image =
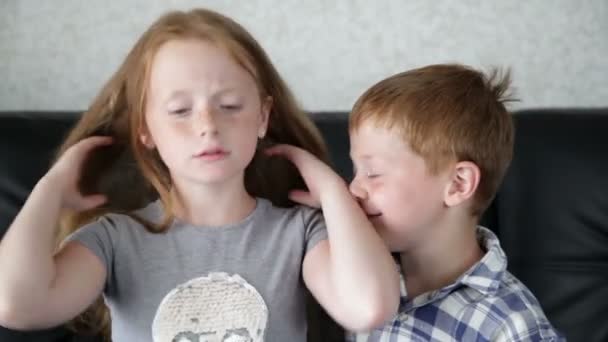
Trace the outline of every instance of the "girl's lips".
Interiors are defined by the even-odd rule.
[[[207,161],[214,161],[223,159],[229,155],[229,152],[222,150],[224,149],[216,148],[212,148],[214,149],[209,149],[201,152],[197,154],[194,156],[195,158]]]

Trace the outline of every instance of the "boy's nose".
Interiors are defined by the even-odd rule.
[[[363,187],[359,183],[356,177],[351,181],[351,182],[349,186],[349,190],[354,197],[360,202],[366,199],[367,199],[367,193]]]

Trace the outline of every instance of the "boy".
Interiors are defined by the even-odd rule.
[[[350,189],[398,261],[402,273],[400,302],[397,316],[385,325],[367,333],[352,334],[348,338],[352,341],[555,341],[564,340],[550,324],[533,294],[517,279],[506,270],[506,258],[495,235],[489,230],[477,225],[479,217],[492,200],[512,158],[514,133],[511,117],[504,104],[510,100],[507,95],[510,81],[508,75],[501,77],[496,71],[489,77],[461,65],[434,65],[395,75],[380,82],[365,92],[354,105],[350,119],[351,155],[356,171]]]

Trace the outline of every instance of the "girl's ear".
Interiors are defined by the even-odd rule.
[[[264,138],[267,132],[270,118],[270,116],[273,104],[273,100],[271,96],[267,96],[262,102],[261,113],[261,122],[260,122],[258,134],[259,138]]]
[[[155,144],[152,138],[147,129],[148,128],[142,127],[140,130],[139,137],[142,144],[149,149],[153,149],[155,148]]]

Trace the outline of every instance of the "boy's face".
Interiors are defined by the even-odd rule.
[[[381,236],[393,252],[401,252],[414,248],[417,242],[425,240],[436,228],[446,214],[444,198],[449,182],[447,172],[431,174],[424,159],[413,151],[396,130],[379,127],[372,122],[364,122],[350,134],[351,156],[355,170],[355,176],[350,186],[351,193],[358,199],[361,206]]]

